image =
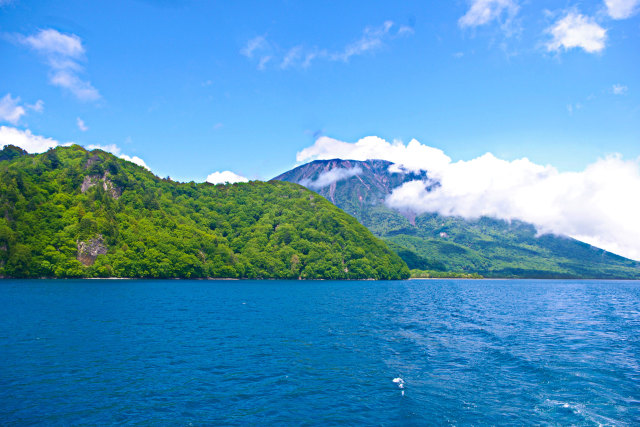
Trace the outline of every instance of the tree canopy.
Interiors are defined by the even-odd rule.
[[[222,185],[203,183],[180,183],[157,177],[145,169],[101,150],[88,151],[79,146],[54,148],[40,155],[29,155],[10,146],[0,152],[0,224],[0,277],[106,277],[175,278],[400,279],[409,277],[409,269],[400,258],[356,220],[320,196],[296,184],[284,182],[253,182]],[[78,253],[91,245],[103,247],[89,262]]]

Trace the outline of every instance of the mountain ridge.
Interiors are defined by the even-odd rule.
[[[448,217],[433,213],[416,214],[409,211],[400,212],[385,205],[384,201],[391,191],[404,183],[417,179],[424,181],[429,178],[429,171],[417,173],[400,169],[391,162],[383,160],[369,160],[365,161],[333,159],[309,162],[277,176],[274,180],[283,180],[299,183],[328,198],[329,192],[333,203],[355,217],[399,254],[411,268],[462,273],[478,273],[487,277],[580,278],[612,278],[635,279],[640,278],[640,262],[634,261],[568,237],[547,234],[539,236],[534,225],[517,220],[507,221],[486,217],[470,220],[458,217]],[[329,186],[312,186],[321,176],[335,170],[352,170],[360,167],[361,173],[336,180]],[[377,181],[385,184],[376,187],[364,184]],[[437,183],[430,183],[434,188]]]
[[[0,198],[0,276],[25,278],[54,277],[221,278],[348,279],[400,279],[410,276],[406,264],[381,241],[355,220],[322,197],[295,183],[257,181],[224,185],[181,183],[159,178],[146,169],[101,150],[88,151],[76,145],[69,147],[58,147],[36,156],[8,146],[0,153]]]

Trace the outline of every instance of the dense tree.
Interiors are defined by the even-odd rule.
[[[88,151],[78,146],[56,148],[39,155],[29,155],[11,148],[0,151],[0,195],[0,276],[19,277],[98,277],[201,278],[205,277],[236,278],[267,278],[398,279],[410,276],[406,264],[382,242],[354,219],[318,195],[296,184],[281,182],[255,182],[226,185],[213,185],[206,183],[181,183],[160,179],[145,169],[100,150]],[[93,264],[79,261],[79,242],[85,245],[103,245],[107,254],[98,253]]]

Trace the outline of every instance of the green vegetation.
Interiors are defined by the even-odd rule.
[[[409,277],[409,270],[401,259],[357,221],[323,198],[299,185],[285,182],[255,182],[227,185],[213,185],[205,183],[177,183],[167,179],[160,179],[141,167],[99,150],[89,152],[78,146],[53,149],[39,155],[28,155],[12,146],[0,151],[0,228],[0,276],[25,277],[252,278],[400,279]]]
[[[411,278],[448,278],[471,279],[481,279],[484,277],[476,273],[466,273],[452,272],[429,270],[423,270],[413,269],[410,270]]]
[[[520,277],[535,278],[619,278],[635,279],[640,278],[640,263],[624,258],[570,238],[552,235],[538,235],[534,226],[518,221],[507,222],[486,217],[475,220],[467,220],[455,217],[445,217],[435,214],[425,214],[415,218],[415,226],[386,234],[383,238],[393,249],[401,248],[428,262],[433,268],[421,268],[466,273],[477,273],[487,277],[514,278]],[[412,269],[417,268],[410,258],[398,251]]]
[[[640,279],[640,263],[613,254],[571,238],[552,235],[539,235],[533,225],[517,221],[508,222],[484,217],[472,220],[456,217],[447,217],[432,213],[419,215],[409,212],[398,212],[387,207],[383,202],[393,190],[405,182],[427,178],[427,173],[389,172],[390,162],[380,160],[356,161],[335,159],[314,161],[285,173],[274,179],[292,182],[311,183],[328,170],[360,168],[362,173],[315,190],[355,217],[376,235],[384,240],[407,264],[410,269],[467,274],[479,274],[485,277],[516,278],[577,278]]]

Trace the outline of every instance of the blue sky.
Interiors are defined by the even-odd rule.
[[[561,171],[580,171],[610,153],[620,153],[625,160],[640,157],[640,17],[638,0],[561,1],[487,0],[376,2],[328,2],[90,1],[50,1],[0,0],[0,46],[3,65],[0,69],[0,125],[12,131],[86,145],[114,146],[116,152],[141,158],[157,175],[201,182],[214,171],[230,170],[251,179],[268,179],[296,165],[296,155],[323,135],[350,143],[370,135],[407,143],[413,138],[444,151],[453,160],[470,160],[489,152],[506,161],[526,157],[540,165],[552,164]]]

